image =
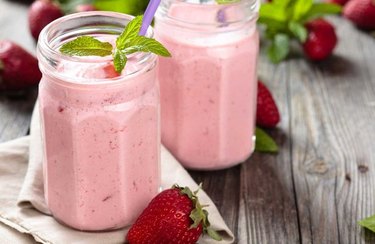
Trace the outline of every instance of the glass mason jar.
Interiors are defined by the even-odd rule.
[[[165,45],[172,55],[170,59],[160,58],[158,77],[161,91],[161,128],[162,142],[181,162],[185,167],[193,169],[212,170],[230,167],[246,160],[252,153],[254,149],[254,140],[257,87],[257,63],[259,44],[259,37],[256,27],[259,5],[259,0],[241,0],[237,3],[227,4],[218,4],[213,0],[200,1],[177,0],[163,0],[155,18],[155,37]]]
[[[44,187],[47,204],[53,216],[59,221],[76,229],[91,231],[117,229],[132,223],[158,191],[160,184],[160,143],[159,112],[160,108],[159,87],[156,78],[157,57],[150,53],[140,53],[130,57],[126,67],[120,76],[115,73],[111,57],[70,57],[61,54],[58,50],[62,44],[79,36],[88,35],[114,43],[117,37],[132,17],[127,15],[107,12],[86,12],[66,16],[51,23],[41,33],[38,44],[38,56],[40,68],[43,74],[39,89],[39,93],[44,154],[43,166],[44,172]],[[154,35],[150,27],[148,36]]]

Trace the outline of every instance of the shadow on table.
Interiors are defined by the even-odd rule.
[[[362,228],[360,232],[360,234],[363,240],[367,243],[375,243],[375,233],[374,233],[371,231],[367,229],[363,228]]]

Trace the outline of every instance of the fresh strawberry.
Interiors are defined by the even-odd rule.
[[[30,6],[28,14],[29,26],[30,31],[34,39],[37,40],[40,33],[43,28],[51,22],[56,19],[63,16],[63,13],[59,6],[55,4],[50,0],[37,0]]]
[[[326,0],[327,2],[337,4],[343,6],[350,0]]]
[[[187,187],[182,188],[176,185],[173,188],[165,190],[156,196],[138,218],[127,234],[127,239],[130,244],[159,243],[172,243],[195,244],[198,240],[202,233],[206,233],[216,240],[221,240],[221,239],[216,232],[209,228],[208,215],[207,211],[203,209],[199,202],[195,192],[193,192]]]
[[[120,74],[116,72],[115,67],[114,69],[114,65],[113,63],[109,63],[103,67],[104,75],[105,73],[105,78],[114,78],[120,76]]]
[[[326,58],[331,55],[337,43],[337,38],[334,27],[330,23],[323,19],[316,19],[305,24],[308,31],[308,35],[307,40],[303,44],[304,52],[311,60],[318,61],[322,60]]]
[[[348,2],[348,4],[344,6],[343,14],[347,19],[351,20],[354,24],[360,28],[368,30],[375,30],[375,0],[352,0]]]
[[[276,104],[271,93],[265,85],[260,81],[258,81],[258,86],[257,107],[256,122],[258,126],[269,128],[273,128],[274,127],[279,123],[280,119],[280,115]]]
[[[96,11],[97,10],[94,5],[90,4],[79,4],[81,5],[77,5],[75,8],[75,11],[78,12],[92,11]]]
[[[38,67],[38,63],[37,59],[21,47],[13,42],[5,40],[0,40],[0,90],[17,90],[27,88],[38,84],[42,76],[40,71]]]

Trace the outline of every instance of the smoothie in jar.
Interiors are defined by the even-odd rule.
[[[155,28],[155,35],[168,49],[172,55],[171,59],[161,58],[158,77],[160,82],[161,92],[161,100],[162,142],[187,168],[209,170],[226,168],[244,161],[250,156],[254,149],[254,139],[257,86],[257,61],[259,45],[259,40],[256,24],[259,1],[243,0],[233,4],[218,5],[214,0],[201,3],[189,1],[164,0],[156,15]]]
[[[47,204],[53,216],[59,221],[76,229],[91,231],[117,229],[131,224],[158,192],[160,184],[159,88],[156,79],[156,56],[149,53],[138,53],[129,57],[126,67],[119,76],[115,71],[110,57],[66,57],[57,51],[63,43],[83,34],[114,43],[116,38],[130,20],[132,16],[106,12],[89,12],[67,16],[52,23],[42,32],[38,45],[38,56],[43,77],[40,84],[40,105],[44,151],[44,187]]]

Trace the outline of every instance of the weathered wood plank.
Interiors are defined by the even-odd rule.
[[[31,91],[26,96],[19,98],[11,98],[0,93],[0,142],[2,142],[26,135],[29,128],[31,112],[36,98],[36,91]],[[35,44],[28,30],[27,11],[28,5],[20,2],[0,0],[0,39],[6,39],[14,41],[35,55]]]
[[[336,18],[332,18],[337,26],[340,42],[335,56],[325,62],[318,65],[305,62],[291,61],[290,65],[294,68],[289,77],[291,121],[292,160],[302,243],[365,243],[365,237],[357,223],[359,219],[375,213],[375,187],[374,183],[375,151],[374,143],[375,139],[375,111],[373,103],[375,99],[375,42],[373,38],[356,30],[346,21]],[[366,236],[370,241],[375,241],[374,236],[370,234]]]

